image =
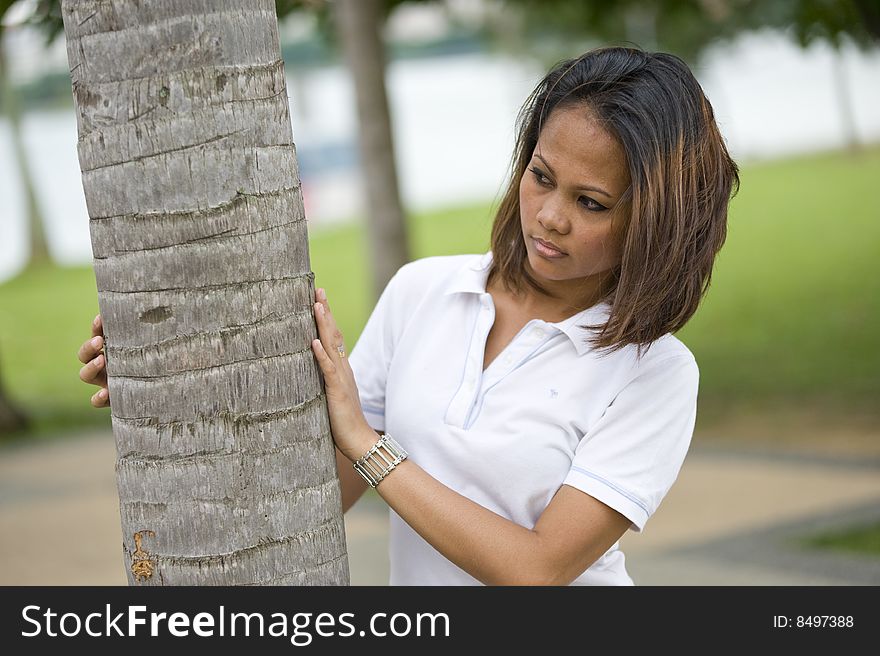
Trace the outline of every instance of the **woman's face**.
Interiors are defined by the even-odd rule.
[[[555,109],[544,122],[536,147],[519,186],[522,231],[528,255],[527,267],[531,275],[554,296],[565,298],[574,303],[594,301],[610,271],[620,263],[622,234],[626,223],[626,203],[618,203],[631,182],[622,146],[592,116],[592,112],[584,106]]]

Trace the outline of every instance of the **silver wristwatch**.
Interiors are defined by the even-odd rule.
[[[408,454],[391,436],[386,433],[370,449],[363,457],[353,463],[353,467],[366,481],[370,486],[374,488],[401,462],[407,458]]]

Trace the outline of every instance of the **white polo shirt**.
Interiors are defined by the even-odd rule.
[[[373,428],[387,431],[406,449],[414,462],[449,488],[531,530],[562,483],[589,494],[632,520],[631,531],[640,532],[675,480],[690,444],[696,413],[698,370],[691,352],[671,334],[658,339],[639,360],[633,346],[602,356],[584,340],[591,334],[579,325],[604,323],[609,307],[600,304],[555,324],[531,319],[486,369],[482,371],[486,339],[495,319],[494,303],[485,286],[492,255],[488,254],[430,257],[404,265],[388,283],[350,356],[365,416]],[[446,559],[390,510],[390,585],[480,585],[479,581]],[[618,542],[575,580],[572,585],[632,585]]]

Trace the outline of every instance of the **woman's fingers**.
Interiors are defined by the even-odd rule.
[[[318,335],[324,354],[330,361],[335,363],[339,359],[335,344],[341,343],[341,336],[335,328],[331,316],[323,303],[317,302],[314,307],[318,330]]]
[[[96,356],[100,353],[104,345],[104,341],[102,336],[98,335],[99,336],[94,336],[82,344],[78,352],[77,356],[80,362],[84,363],[88,363],[94,360]]]
[[[105,359],[103,353],[99,355],[84,365],[79,372],[79,376],[82,381],[90,384],[99,385],[103,387],[107,387],[107,382],[105,366]]]
[[[317,301],[323,304],[325,308],[329,311],[329,304],[326,293],[326,290],[322,288],[316,288],[316,297]]]
[[[316,339],[312,341],[312,348],[323,374],[324,374],[325,378],[333,376],[337,373],[336,365],[329,357],[320,339]]]
[[[99,386],[101,389],[91,396],[90,402],[93,407],[99,408],[109,406],[109,397],[105,355],[101,352],[104,347],[103,324],[100,313],[94,319],[91,327],[92,337],[82,344],[77,354],[79,361],[85,364],[79,371],[79,378],[86,383]]]
[[[102,388],[91,397],[90,401],[91,405],[97,408],[106,407],[109,405],[109,394],[107,388]]]
[[[316,291],[317,302],[314,307],[318,328],[319,336],[325,351],[333,362],[340,362],[345,360],[345,351],[344,338],[335,321],[330,311],[325,290],[319,287]]]

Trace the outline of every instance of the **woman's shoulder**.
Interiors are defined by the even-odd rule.
[[[695,357],[688,347],[678,338],[674,334],[667,333],[653,342],[645,355],[650,358],[655,362],[670,359],[677,359],[696,363]]]
[[[622,382],[648,378],[664,379],[681,378],[699,380],[699,370],[695,358],[690,350],[682,341],[672,334],[666,334],[640,349],[637,345],[628,345],[619,350],[607,354],[612,359],[606,363],[623,376]]]
[[[699,378],[699,369],[694,355],[684,343],[674,335],[668,333],[653,342],[647,350],[643,352],[642,356],[637,358],[635,374],[640,375],[647,374],[651,376],[666,379],[678,379],[689,380],[695,383]]]

